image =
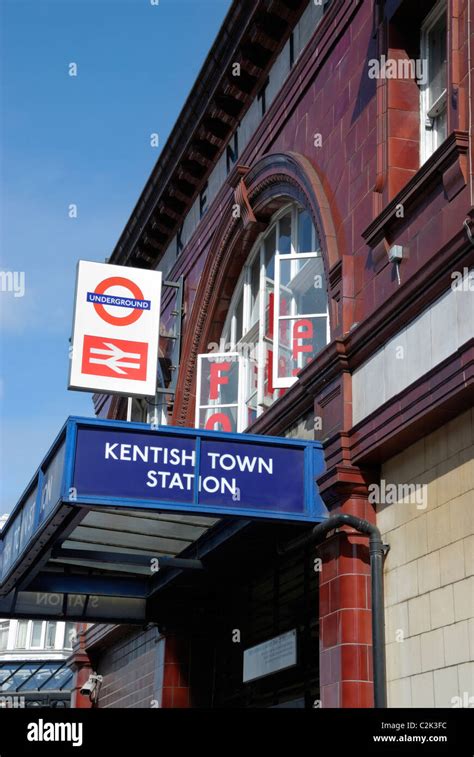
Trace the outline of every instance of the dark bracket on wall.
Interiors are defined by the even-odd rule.
[[[161,338],[166,338],[174,341],[172,353],[170,369],[171,373],[171,381],[169,387],[157,387],[157,394],[172,395],[174,398],[176,391],[176,387],[179,373],[181,348],[183,308],[184,290],[184,279],[182,275],[177,282],[167,281],[163,281],[163,286],[176,289],[176,296],[175,307],[170,313],[176,320],[175,330],[173,335],[166,335]]]

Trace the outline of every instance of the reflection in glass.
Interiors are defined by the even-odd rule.
[[[40,667],[36,671],[32,678],[25,682],[21,689],[23,691],[31,691],[38,690],[51,676],[54,671],[58,666],[58,662],[50,662],[46,663],[41,663]]]
[[[57,690],[65,687],[66,684],[69,683],[73,676],[71,669],[66,666],[63,666],[48,680],[41,687],[42,691],[53,690]]]
[[[276,243],[276,230],[274,226],[271,231],[265,239],[264,244],[264,260],[266,271],[266,277],[272,281],[274,280],[275,272],[274,266]]]
[[[243,290],[242,292],[236,306],[235,317],[235,343],[239,341],[242,337],[243,319]]]
[[[36,648],[41,647],[42,632],[43,622],[41,621],[33,621],[32,623],[31,642],[30,646]]]
[[[18,667],[18,663],[8,663],[0,667],[0,692],[8,691],[12,684],[13,677],[12,674]]]
[[[327,343],[327,316],[319,317],[304,317],[293,318],[281,321],[280,326],[284,324],[286,329],[285,334],[285,340],[280,340],[280,347],[278,365],[278,375],[282,377],[296,376],[300,370],[308,364],[313,358]]]
[[[27,686],[27,682],[35,672],[42,666],[42,662],[37,662],[29,664],[22,665],[15,673],[9,681],[5,684],[10,688],[18,691],[23,686]]]
[[[65,640],[64,642],[65,648],[72,649],[74,643],[76,638],[76,623],[72,622],[67,622],[65,629]]]
[[[250,325],[252,325],[257,322],[259,314],[260,290],[260,256],[257,255],[254,262],[251,267],[251,302]]]
[[[279,228],[278,251],[281,254],[287,254],[291,253],[291,214],[288,214],[279,220]]]
[[[200,406],[219,404],[232,404],[237,402],[238,398],[238,384],[239,366],[236,357],[228,356],[226,357],[214,358],[210,356],[202,360],[201,365],[202,372]]]
[[[17,633],[16,648],[26,648],[27,637],[28,621],[26,620],[19,620],[17,627]]]
[[[237,406],[221,408],[217,406],[214,408],[201,409],[199,416],[199,427],[211,430],[231,432],[237,432]]]
[[[55,622],[48,621],[47,624],[46,631],[45,646],[47,649],[51,649],[55,647],[55,640],[56,630],[57,626]]]
[[[313,226],[310,215],[307,210],[298,210],[298,218],[297,251],[299,253],[310,252],[314,251],[313,244]]]
[[[444,13],[439,19],[433,27],[429,35],[429,76],[430,86],[429,90],[430,94],[430,107],[437,101],[446,88],[447,84],[447,35],[446,14]]]
[[[326,296],[326,290],[322,257],[308,258],[295,261],[295,265],[293,278],[291,282],[291,287],[295,308],[293,312],[296,314],[308,314],[325,313],[327,305]]]

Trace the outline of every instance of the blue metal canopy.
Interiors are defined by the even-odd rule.
[[[325,470],[321,446],[318,442],[172,427],[151,428],[144,424],[76,418],[68,419],[8,520],[0,539],[0,615],[6,617],[50,617],[111,622],[139,621],[145,619],[145,604],[157,585],[151,562],[159,558],[159,568],[180,568],[180,562],[198,570],[200,561],[191,559],[193,545],[199,542],[201,556],[254,519],[312,524],[326,518],[326,510],[317,489],[316,478]]]

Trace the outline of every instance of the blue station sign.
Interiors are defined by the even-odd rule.
[[[218,516],[232,516],[276,520],[318,522],[326,517],[327,511],[318,491],[316,480],[325,470],[321,443],[276,437],[226,433],[197,429],[170,427],[153,428],[144,424],[76,418],[69,418],[10,517],[1,535],[1,583],[5,582],[24,553],[40,536],[54,517],[60,517],[61,508],[121,508]]]

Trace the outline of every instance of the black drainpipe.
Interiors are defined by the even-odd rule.
[[[365,520],[349,514],[335,514],[315,526],[310,533],[303,536],[278,549],[279,555],[286,555],[302,547],[321,542],[327,533],[343,525],[347,525],[362,533],[369,535],[369,544],[371,575],[372,599],[372,631],[373,653],[374,701],[375,708],[387,708],[386,689],[385,630],[384,615],[383,560],[389,549],[388,545],[383,544],[379,528]]]

